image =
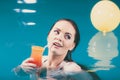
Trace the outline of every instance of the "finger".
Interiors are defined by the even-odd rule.
[[[37,69],[35,68],[29,67],[25,67],[23,70],[27,73],[32,73],[37,71]]]
[[[32,58],[27,58],[27,59],[22,62],[24,63],[28,63],[26,62],[34,61],[34,59]]]
[[[31,67],[36,68],[36,64],[32,63],[24,63],[23,66],[25,67],[29,67],[27,66]]]

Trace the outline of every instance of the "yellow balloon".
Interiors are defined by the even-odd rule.
[[[111,1],[107,0],[102,0],[104,1],[98,1],[100,2],[96,3],[94,7],[92,8],[90,18],[91,16],[91,21],[94,27],[98,30],[103,32],[104,33],[112,31],[116,28],[117,28],[118,24],[119,26],[120,18],[120,11],[117,5]]]

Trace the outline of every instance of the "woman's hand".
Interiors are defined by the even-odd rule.
[[[34,60],[33,58],[28,58],[22,62],[21,65],[20,65],[24,72],[28,73],[29,74],[37,72],[36,64],[32,63]]]

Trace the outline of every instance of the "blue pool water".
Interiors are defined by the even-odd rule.
[[[119,77],[120,71],[120,54],[119,56],[120,50],[120,25],[113,31],[107,34],[105,38],[104,37],[101,33],[96,30],[93,26],[90,19],[90,14],[92,7],[100,0],[59,0],[61,1],[53,0],[38,0],[40,1],[32,0],[35,2],[31,3],[28,3],[27,0],[1,0],[0,3],[0,55],[0,72],[1,70],[0,76],[0,80],[28,80],[29,77],[18,77],[13,74],[12,69],[18,65],[25,59],[30,56],[31,50],[31,45],[38,45],[42,46],[46,45],[47,42],[46,37],[47,39],[47,34],[50,28],[55,21],[60,18],[69,18],[75,20],[78,25],[80,30],[81,36],[80,44],[79,45],[73,54],[73,58],[76,62],[85,66],[89,69],[88,71],[96,73],[101,79],[102,80],[120,80],[120,75]],[[112,0],[113,2],[117,4],[120,9],[120,0]],[[46,52],[43,54],[47,54],[47,50]]]

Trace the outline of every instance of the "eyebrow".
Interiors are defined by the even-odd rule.
[[[54,28],[60,31],[62,30],[56,27]]]
[[[67,34],[71,36],[73,35],[67,32],[64,34]]]
[[[72,36],[72,34],[68,32],[65,32],[65,34],[68,34]],[[60,31],[62,30],[56,27],[54,28],[56,29]]]

